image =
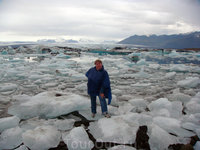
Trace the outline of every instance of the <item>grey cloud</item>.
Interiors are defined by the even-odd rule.
[[[200,30],[200,22],[197,18],[200,13],[200,3],[196,0],[184,0],[186,1],[178,0],[142,0],[104,0],[100,1],[86,0],[76,0],[72,1],[68,0],[36,0],[32,1],[20,0],[2,0],[0,3],[0,18],[1,22],[0,27],[0,37],[7,32],[12,33],[16,36],[21,35],[29,37],[34,36],[82,36],[87,37],[112,38],[118,39],[137,34],[163,34],[185,32],[190,32],[190,30]],[[183,26],[186,26],[185,31]]]

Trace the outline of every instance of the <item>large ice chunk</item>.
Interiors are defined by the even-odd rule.
[[[17,89],[19,87],[15,84],[7,84],[9,85],[5,85],[1,87],[0,88],[0,92],[12,91]]]
[[[194,131],[200,129],[200,127],[192,123],[188,122],[184,123],[182,123],[181,126],[182,128]]]
[[[0,139],[0,149],[12,149],[18,146],[23,142],[22,137],[22,129],[18,127],[14,127],[16,128],[11,128],[6,130],[2,132],[0,136],[1,136]]]
[[[136,137],[136,133],[139,127],[138,118],[139,118],[139,114],[135,113],[132,113],[128,114],[120,116],[113,116],[110,118],[104,118],[100,119],[96,122],[92,122],[89,127],[90,131],[96,140],[102,142],[110,142],[126,144],[131,144],[135,142]]]
[[[187,110],[185,111],[189,114],[191,114],[200,113],[200,104],[195,101],[191,101],[187,103],[186,106]]]
[[[112,94],[114,94],[118,96],[119,95],[123,95],[123,90],[117,89],[116,88],[112,90]]]
[[[155,69],[159,69],[160,65],[158,64],[149,64],[149,68]]]
[[[145,65],[146,64],[146,60],[144,59],[139,60],[136,64],[139,65]]]
[[[87,109],[90,108],[90,102],[88,98],[75,94],[52,91],[53,92],[48,91],[50,92],[44,92],[30,98],[30,100],[26,102],[22,103],[16,103],[8,109],[8,114],[13,114],[17,116],[22,119],[28,119],[33,117],[38,116],[49,118],[52,118],[60,115],[67,114],[74,111],[79,110]]]
[[[168,149],[168,147],[170,144],[174,144],[176,143],[176,139],[171,135],[167,132],[158,126],[154,125],[150,125],[152,126],[149,142],[150,148],[153,150],[161,150]]]
[[[33,130],[29,130],[22,134],[22,137],[25,145],[31,149],[34,150],[38,150],[38,149],[42,150],[46,150],[53,147],[57,147],[60,142],[61,138],[61,133],[55,128],[51,126],[41,126],[37,127]]]
[[[30,75],[29,78],[31,80],[35,80],[42,79],[48,77],[45,75]]]
[[[140,108],[146,108],[148,103],[143,99],[130,99],[128,102],[135,107]]]
[[[54,125],[57,129],[62,130],[69,130],[73,128],[75,121],[74,119],[67,119],[63,120],[56,120],[54,123]]]
[[[195,87],[199,84],[200,84],[200,80],[199,77],[188,77],[186,78],[185,79],[185,80],[178,81],[177,85],[181,87],[186,87],[190,88]]]
[[[193,123],[194,124],[198,126],[200,126],[199,118],[198,120],[195,115],[191,114],[192,115],[186,116],[184,117],[184,121],[187,122]]]
[[[20,118],[16,116],[11,116],[13,117],[1,118],[0,119],[0,133],[6,129],[12,128],[18,126],[20,119]]]
[[[157,116],[170,117],[170,113],[168,109],[156,109],[150,112],[152,116]]]
[[[150,77],[150,75],[144,72],[144,66],[142,66],[140,72],[136,74],[133,74],[133,76],[138,77]]]
[[[153,119],[153,123],[157,125],[167,131],[167,132],[175,134],[180,137],[189,137],[194,136],[194,133],[189,131],[182,128],[181,129],[180,123],[181,125],[181,121],[177,120],[178,119],[164,117],[158,116],[159,117],[154,117]]]
[[[87,91],[87,84],[83,84],[85,83],[78,85],[77,88],[78,90],[83,91]]]
[[[155,110],[164,109],[171,110],[172,109],[172,105],[170,101],[169,102],[167,98],[160,98],[155,101],[152,101],[148,106],[149,110],[151,111]]]
[[[167,72],[164,78],[169,79],[173,78],[176,74],[176,72],[169,72],[168,74]]]
[[[62,120],[56,119],[39,119],[39,117],[36,117],[32,118],[28,120],[20,122],[19,126],[20,126],[24,133],[25,132],[28,130],[32,130],[39,126],[50,126],[48,125],[56,127],[59,130],[68,130],[72,129],[75,121],[74,119],[66,119]]]
[[[69,134],[65,135],[64,133],[62,137],[69,150],[90,150],[92,149],[94,145],[92,141],[89,139],[88,135],[83,127],[77,127],[73,129],[72,129]]]
[[[179,72],[189,72],[189,67],[188,67],[183,64],[174,64],[170,65],[170,69],[171,73],[172,71]]]
[[[174,90],[172,95],[169,97],[170,101],[179,101],[184,103],[184,104],[189,101],[190,101],[191,98],[192,97],[183,93],[181,93],[179,92],[179,88]]]

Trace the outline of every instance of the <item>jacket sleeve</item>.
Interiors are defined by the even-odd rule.
[[[105,86],[101,86],[100,91],[100,93],[104,93],[105,89]]]
[[[110,81],[109,76],[107,72],[108,71],[105,71],[104,75],[103,84],[102,82],[102,87],[104,87],[105,88],[103,94],[104,92],[105,97],[108,98],[108,106],[111,102],[112,98],[111,88],[110,85]]]
[[[90,69],[86,72],[85,76],[88,77],[90,70]]]
[[[102,84],[102,86],[106,87],[104,88],[109,88],[110,86],[110,81],[109,76],[106,70],[104,73]]]

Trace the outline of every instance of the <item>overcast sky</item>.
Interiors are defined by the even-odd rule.
[[[200,13],[200,0],[0,0],[0,41],[36,41],[39,39],[54,39],[59,38],[79,40],[80,38],[84,38],[94,40],[114,40],[119,41],[136,34],[139,35],[147,35],[154,34],[158,35],[167,34],[176,34],[196,31],[200,31],[200,21],[199,17]]]

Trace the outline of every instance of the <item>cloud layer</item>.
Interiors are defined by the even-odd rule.
[[[141,35],[158,34],[156,35],[167,34],[175,34],[196,31],[200,31],[200,22],[199,18],[200,10],[200,0],[150,0],[103,0],[99,1],[93,0],[50,0],[36,0],[32,1],[22,0],[0,0],[0,41],[27,40],[36,40],[42,38],[53,38],[62,37],[66,39],[74,39],[85,38],[95,40],[121,40],[135,34]]]

